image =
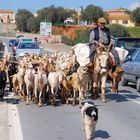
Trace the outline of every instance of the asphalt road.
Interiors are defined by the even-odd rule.
[[[19,120],[20,122],[22,135],[24,140],[85,140],[85,137],[82,128],[80,112],[78,105],[74,108],[71,104],[67,106],[61,104],[58,100],[58,106],[54,107],[46,103],[43,107],[39,107],[32,103],[29,105],[27,105],[23,102],[15,100],[16,107],[19,115]],[[110,90],[111,89],[110,84],[107,84],[107,91],[108,103],[101,103],[101,100],[99,99],[93,101],[97,106],[99,110],[99,118],[96,129],[95,136],[95,140],[101,140],[105,139],[110,140],[140,140],[140,131],[139,133],[140,127],[140,94],[136,92],[135,88],[136,87],[132,85],[128,87],[119,87],[120,91],[119,94],[112,94]],[[19,130],[15,130],[16,132]]]
[[[17,106],[18,108],[20,119],[22,130],[24,140],[79,140],[83,140],[85,139],[82,127],[80,115],[80,110],[78,106],[74,107],[71,105],[66,106],[61,104],[56,107],[51,106],[46,104],[45,106],[40,108],[35,105],[31,103],[28,107],[24,102],[20,102]],[[107,98],[108,96],[108,102],[103,104],[100,99],[94,100],[94,102],[97,106],[99,110],[99,118],[96,129],[95,136],[95,140],[100,140],[104,139],[113,140],[140,140],[140,132],[139,134],[140,126],[140,120],[139,122],[140,114],[140,97],[135,90],[136,89],[126,87],[126,88],[122,87],[119,94],[111,94],[110,89],[109,83],[108,88]]]

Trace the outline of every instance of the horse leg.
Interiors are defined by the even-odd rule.
[[[37,105],[38,103],[38,88],[35,88],[34,91],[35,97],[35,101],[34,101]]]
[[[103,76],[102,75],[101,82],[101,99],[104,104],[107,100],[106,93],[106,83],[107,75]]]
[[[112,92],[115,93],[116,93],[116,79],[115,81],[116,77],[113,77],[112,82]]]
[[[82,102],[84,93],[81,89],[79,92],[79,108],[83,107],[82,106]]]
[[[38,106],[41,107],[43,105],[42,100],[42,96],[43,90],[41,89],[39,93],[39,101]]]
[[[72,105],[75,106],[76,104],[76,91],[74,89],[73,94],[73,100]]]
[[[66,100],[66,105],[70,104],[69,103],[68,99],[69,97],[69,91],[66,91],[65,102]]]
[[[29,96],[30,93],[28,85],[27,87],[27,98],[26,105],[30,104],[29,103],[29,98],[30,94]]]
[[[93,89],[92,98],[95,99],[97,98],[98,90],[98,79],[97,75],[94,76]]]

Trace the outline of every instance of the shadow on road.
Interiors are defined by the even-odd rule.
[[[135,94],[132,94],[134,93],[128,90],[120,90],[120,92],[115,94],[112,93],[111,95],[111,93],[107,94],[108,100],[109,101],[123,102],[128,101],[131,99],[139,99],[140,97],[140,96],[139,96]],[[119,94],[120,93],[122,94]],[[123,95],[125,96],[122,96]]]
[[[5,92],[3,100],[0,101],[3,102],[7,102],[9,104],[19,104],[19,101],[21,101],[17,98],[13,96],[12,97],[12,93],[6,90],[5,91]]]
[[[106,139],[110,137],[111,137],[107,131],[99,130],[98,129],[95,133],[95,137],[93,138],[99,138]]]

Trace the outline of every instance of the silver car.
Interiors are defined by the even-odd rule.
[[[38,43],[33,41],[20,41],[16,49],[16,57],[21,57],[27,54],[32,54],[30,53],[35,54],[41,55],[43,50],[40,48]]]
[[[125,60],[126,62],[123,64],[124,74],[122,78],[122,81],[121,82],[123,86],[127,86],[129,82],[136,83],[136,88],[139,93],[140,91],[140,49],[136,49],[132,55]]]

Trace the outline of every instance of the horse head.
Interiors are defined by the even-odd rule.
[[[111,48],[110,50],[110,46],[109,48],[105,48],[104,45],[99,43],[96,47],[97,48],[97,52],[95,56],[95,62],[94,60],[95,66],[95,70],[98,72],[100,72],[100,74],[106,74],[108,70],[109,59],[109,55]]]

